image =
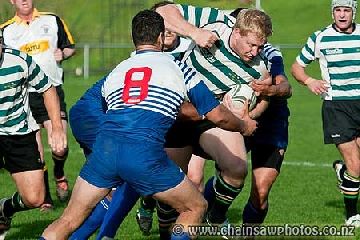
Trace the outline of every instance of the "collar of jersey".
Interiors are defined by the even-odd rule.
[[[153,50],[139,50],[141,51],[136,51],[136,54],[140,54],[152,52],[159,52],[161,51]]]
[[[32,18],[32,22],[35,18],[40,17],[40,15],[39,11],[35,8],[33,9]],[[14,18],[14,20],[17,21],[15,22],[19,24],[23,23],[26,24],[27,21],[21,19],[19,16],[15,15]]]

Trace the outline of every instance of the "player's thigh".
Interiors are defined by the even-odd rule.
[[[93,185],[89,183],[80,177],[78,177],[75,183],[70,200],[69,201],[68,205],[64,211],[63,215],[71,221],[82,221],[90,212],[94,208],[96,204],[108,194],[110,190],[106,188],[100,188]]]
[[[153,195],[154,198],[171,206],[176,209],[179,213],[190,210],[199,209],[206,210],[206,202],[202,195],[195,187],[187,177],[185,177],[182,182],[176,186],[163,192],[159,192]],[[188,200],[191,199],[191,201]]]
[[[200,144],[204,151],[208,154],[215,160],[221,170],[235,170],[239,168],[239,166],[246,167],[246,163],[247,159],[246,155],[246,151],[243,137],[240,133],[227,131],[219,128],[212,128],[201,134],[200,139]]]
[[[185,146],[187,147],[177,148],[165,148],[165,150],[167,154],[168,157],[172,160],[186,173],[188,170],[188,164],[190,160],[192,153],[192,147],[190,146]]]
[[[12,174],[12,177],[16,185],[18,191],[22,197],[23,200],[27,206],[33,206],[35,207],[42,203],[45,195],[45,190],[43,174],[43,169],[28,171],[27,171],[15,173]]]

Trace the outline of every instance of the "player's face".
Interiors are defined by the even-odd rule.
[[[239,29],[235,28],[232,33],[230,41],[230,44],[233,51],[240,56],[240,57],[243,61],[248,62],[258,55],[263,48],[264,45],[266,41],[257,37],[255,33],[249,32],[247,35],[243,36],[240,34]]]
[[[177,42],[177,34],[173,32],[166,30],[165,32],[164,49],[164,50],[173,48]]]
[[[352,29],[352,17],[353,15],[352,8],[348,7],[336,7],[333,12],[333,16],[335,24],[336,29],[342,32],[346,32],[351,33]]]
[[[28,16],[32,14],[33,5],[33,1],[31,0],[11,0],[11,2],[15,7],[18,15],[21,16]]]

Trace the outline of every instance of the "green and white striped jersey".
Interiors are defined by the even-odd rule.
[[[29,88],[32,87],[38,92],[43,92],[51,87],[48,78],[30,56],[17,50],[7,48],[3,48],[3,61],[0,66],[0,135],[23,135],[39,129],[39,128],[31,113],[29,105]]]
[[[196,69],[210,90],[216,94],[221,94],[227,92],[238,84],[246,84],[255,79],[261,79],[268,74],[270,68],[267,56],[262,52],[249,63],[244,62],[240,58],[229,46],[229,40],[235,20],[233,17],[227,15],[220,10],[212,8],[201,8],[188,5],[176,5],[180,12],[188,22],[194,25],[214,32],[219,36],[220,40],[210,49],[202,48],[196,46],[192,49],[186,52],[183,59],[190,66]],[[274,51],[267,51],[273,55]]]
[[[218,9],[215,8],[205,7],[204,8],[181,4],[176,5],[182,15],[186,21],[197,27],[201,27],[207,24],[217,22],[219,21],[224,23],[232,27],[233,26],[235,22],[235,18],[231,16],[227,15],[222,11]]]
[[[337,32],[332,25],[330,25],[323,29],[314,33],[308,38],[307,42],[295,60],[302,66],[305,67],[318,58],[322,77],[329,85],[328,92],[322,96],[324,100],[351,100],[360,99],[360,25],[356,24],[354,32],[350,34]]]

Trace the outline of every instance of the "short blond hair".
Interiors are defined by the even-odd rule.
[[[236,19],[236,24],[235,22],[234,28],[238,28],[239,29],[242,36],[246,36],[249,32],[255,33],[257,37],[265,41],[266,41],[268,37],[272,35],[272,22],[270,16],[269,16],[264,12],[260,10],[256,9],[244,9],[242,10],[241,10]]]

